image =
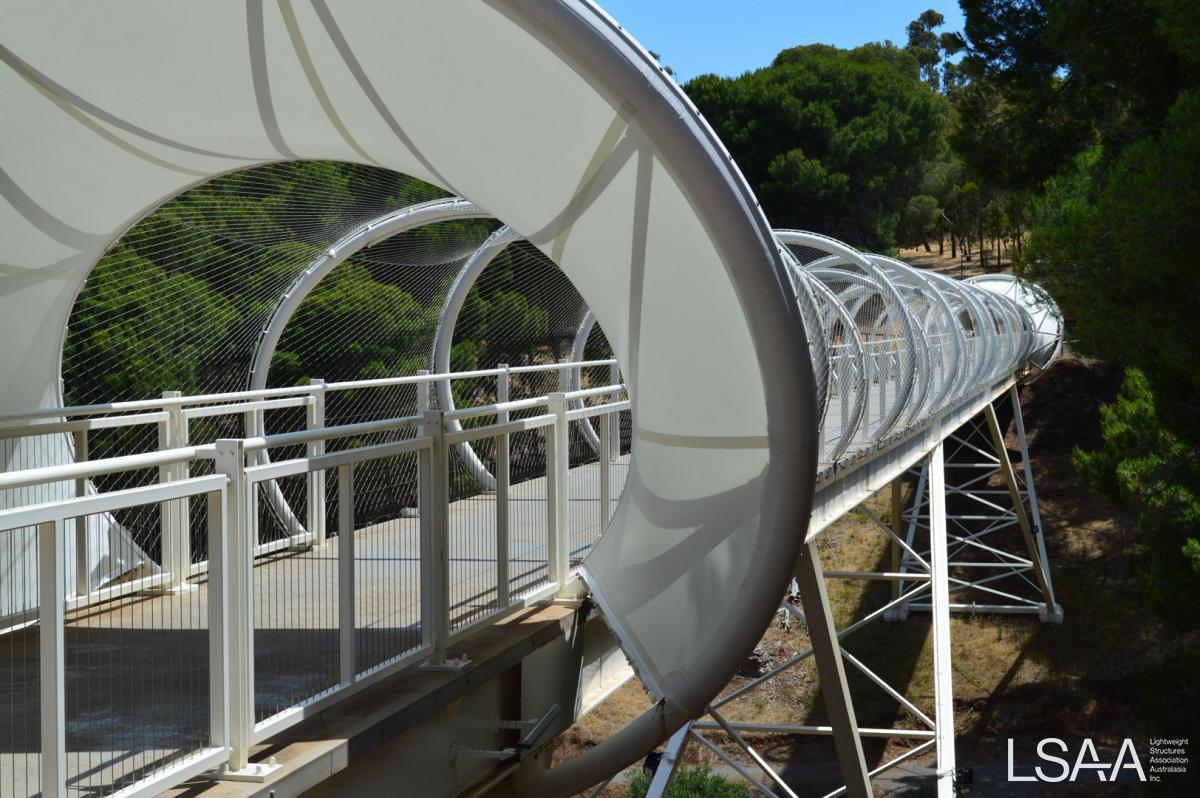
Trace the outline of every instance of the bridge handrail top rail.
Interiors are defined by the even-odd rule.
[[[42,426],[36,423],[26,424],[13,424],[8,422],[35,421],[39,419],[73,417],[152,410],[234,401],[239,402],[333,391],[437,382],[443,380],[457,380],[497,376],[503,373],[520,374],[615,365],[616,359],[598,360],[561,362],[492,368],[458,372],[439,372],[370,379],[323,383],[245,391],[238,391],[136,400],[97,404],[53,407],[0,413],[0,431]]]
[[[245,452],[255,452],[286,445],[300,445],[365,435],[421,428],[432,417],[440,417],[443,423],[471,417],[488,415],[546,406],[550,396],[537,397],[469,408],[450,413],[439,410],[432,410],[413,415],[316,428],[278,434],[228,439],[241,441]],[[219,440],[215,443],[168,449],[50,466],[42,466],[0,473],[0,491],[74,480],[85,480],[104,475],[146,468],[162,467],[205,459],[216,459]],[[599,395],[611,396],[615,392],[624,390],[624,385],[615,384],[562,394],[566,400]],[[627,409],[630,403],[626,400],[606,403],[585,409],[603,413],[605,408],[615,411]],[[478,433],[498,430],[505,425],[497,421],[471,431]],[[62,424],[46,424],[47,427],[58,428]],[[577,411],[570,421],[581,417]]]
[[[0,490],[12,489],[71,480],[86,479],[102,475],[145,468],[150,468],[177,464],[215,455],[215,445],[209,444],[141,453],[53,466],[41,466],[4,473],[0,473]]]
[[[202,495],[225,489],[229,479],[223,474],[209,474],[169,482],[157,483],[82,496],[54,499],[36,504],[0,509],[0,529],[17,529],[54,521],[103,513],[125,508]]]
[[[245,451],[250,452],[279,446],[331,440],[359,435],[417,428],[425,418],[422,414],[384,419],[378,420],[270,435],[243,438]]]

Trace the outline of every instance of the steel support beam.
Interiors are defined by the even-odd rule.
[[[999,461],[999,470],[1009,492],[1019,526],[1026,544],[1031,562],[1036,564],[1035,573],[1039,588],[1048,608],[1054,608],[1054,599],[1045,575],[1046,570],[1039,551],[1025,507],[1024,502],[998,422],[993,405],[989,403],[983,411]]]
[[[809,541],[802,547],[795,570],[815,660],[822,684],[827,712],[832,726],[839,763],[848,795],[854,798],[870,798],[872,792],[857,722],[849,689],[837,634],[832,617],[821,564],[815,541]]]
[[[937,798],[953,798],[955,761],[954,724],[949,616],[949,596],[944,461],[943,446],[939,443],[931,453],[928,460],[932,588],[931,594],[933,638],[935,725],[937,760]]]

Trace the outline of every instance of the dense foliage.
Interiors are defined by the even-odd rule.
[[[1150,384],[1141,370],[1130,368],[1115,402],[1101,407],[1104,449],[1097,452],[1074,451],[1075,466],[1096,488],[1135,510],[1139,526],[1146,538],[1148,568],[1144,572],[1147,591],[1167,614],[1192,621],[1200,617],[1200,540],[1200,451],[1182,441],[1162,423]]]
[[[98,263],[75,303],[64,347],[63,371],[68,404],[146,398],[171,389],[191,394],[244,388],[255,341],[280,296],[327,245],[364,219],[444,193],[413,178],[353,164],[314,161],[272,165],[220,178],[182,194],[134,225]],[[410,373],[426,366],[441,300],[458,267],[445,268],[445,260],[464,256],[496,226],[494,222],[473,220],[425,226],[388,241],[404,268],[388,267],[385,254],[341,264],[316,286],[289,321],[270,366],[270,385],[300,384],[314,377],[364,379]],[[562,289],[553,279],[540,278],[536,285],[523,285],[516,271],[529,265],[533,256],[518,246],[502,251],[466,298],[451,364],[460,370],[507,361],[517,365],[542,350],[561,357],[562,342],[550,333],[547,308]],[[421,256],[432,260],[423,270]]]
[[[1200,292],[1200,187],[1200,5],[1192,0],[962,0],[969,51],[963,62],[970,81],[959,97],[960,127],[951,140],[967,166],[982,179],[1023,196],[1032,229],[1022,265],[1026,274],[1048,288],[1072,322],[1077,347],[1130,368],[1120,398],[1103,413],[1104,451],[1078,454],[1075,461],[1088,478],[1134,511],[1146,536],[1148,589],[1165,604],[1195,605],[1200,557],[1200,544],[1190,542],[1200,527],[1200,468],[1200,331],[1195,320],[1195,298]]]
[[[781,52],[770,66],[733,78],[703,75],[688,82],[684,89],[717,131],[752,185],[774,226],[814,229],[875,249],[893,248],[899,232],[922,231],[936,221],[936,200],[921,196],[923,165],[938,154],[946,115],[945,100],[920,80],[921,63],[911,53],[886,43],[845,50],[823,45],[795,47]]]

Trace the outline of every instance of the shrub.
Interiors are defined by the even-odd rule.
[[[712,773],[710,767],[706,765],[697,768],[681,767],[667,792],[667,798],[750,798],[751,793],[746,786],[728,780],[721,776]],[[645,798],[652,779],[644,771],[640,771],[626,784],[626,798]]]
[[[1137,368],[1129,368],[1115,402],[1101,406],[1101,429],[1105,444],[1102,450],[1089,453],[1077,448],[1072,456],[1075,466],[1091,485],[1135,512],[1147,546],[1146,584],[1151,597],[1170,615],[1180,620],[1197,617],[1200,599],[1200,544],[1195,537],[1200,527],[1200,451],[1180,440],[1160,419],[1152,389],[1145,375]]]

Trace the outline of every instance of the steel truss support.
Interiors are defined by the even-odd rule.
[[[1055,597],[1018,394],[1015,385],[1009,391],[1022,466],[1017,470],[1010,459],[995,407],[989,403],[982,412],[945,440],[946,492],[953,504],[947,511],[947,527],[950,612],[1036,615],[1044,622],[1062,623],[1063,612]],[[907,542],[912,546],[919,533],[929,533],[930,506],[919,488],[910,507],[901,515],[907,527]],[[916,553],[928,558],[928,548],[913,553],[903,552],[898,570],[907,574],[917,566]],[[909,603],[889,618],[903,621],[909,610],[930,611],[931,603],[927,600]],[[916,471],[921,486],[929,478],[927,462]],[[992,487],[992,477],[999,477],[1004,487]]]
[[[932,508],[932,524],[917,525],[907,517],[902,525],[903,487],[898,478],[889,491],[891,517],[886,522],[865,504],[858,507],[887,540],[891,570],[874,572],[824,570],[815,537],[804,546],[795,570],[803,610],[785,602],[783,608],[807,627],[811,647],[713,702],[704,716],[677,732],[668,743],[652,780],[648,798],[664,798],[689,741],[694,741],[744,777],[757,794],[782,798],[796,795],[795,786],[787,784],[746,738],[746,734],[810,735],[833,737],[844,784],[822,797],[851,796],[862,798],[872,795],[871,779],[903,762],[931,751],[936,754],[936,779],[939,798],[953,796],[955,757],[949,614],[951,585],[946,507],[946,485],[943,448],[940,443],[921,461],[918,504]],[[842,646],[847,637],[874,621],[893,617],[920,599],[933,605],[931,644],[933,648],[934,692],[932,707],[922,708],[905,696],[905,685],[892,685]],[[830,722],[826,725],[737,722],[734,702],[811,658],[815,661]],[[886,603],[838,630],[833,622],[826,585],[832,579],[889,581],[892,590]],[[905,724],[892,728],[859,727],[852,692],[846,677],[847,667],[859,672],[875,688],[890,696],[909,718]],[[913,747],[869,770],[861,743],[864,738],[887,738],[909,741]],[[717,734],[745,754],[737,759],[711,738]]]

